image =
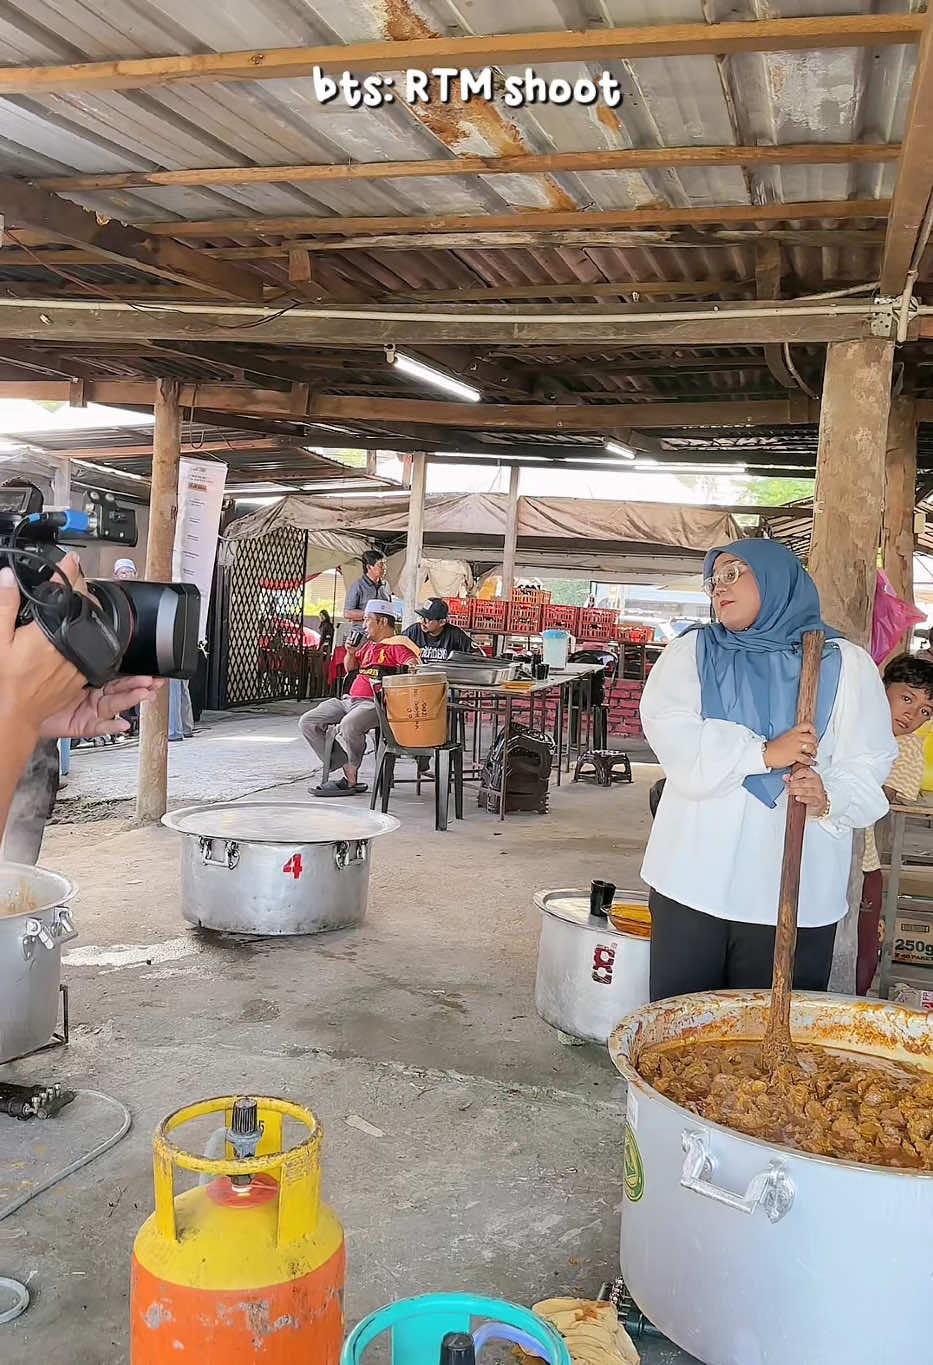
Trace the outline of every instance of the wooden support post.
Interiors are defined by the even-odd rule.
[[[411,492],[409,502],[408,525],[403,585],[403,597],[404,605],[403,624],[406,628],[416,621],[415,609],[419,593],[424,524],[426,481],[428,458],[425,454],[412,454],[411,459]]]
[[[824,619],[858,645],[868,645],[870,637],[884,494],[885,462],[894,345],[886,339],[831,344],[828,350],[821,409],[812,536],[809,568],[820,592]],[[858,831],[853,842],[853,855],[847,893],[849,911],[837,929],[830,989],[854,994],[858,915],[861,898],[863,837]]]
[[[910,396],[899,396],[892,401],[887,437],[882,538],[883,568],[896,594],[907,602],[914,602],[914,556],[915,544],[914,523],[917,471],[917,417],[915,401]]]
[[[145,579],[166,582],[171,579],[181,437],[181,414],[178,383],[170,378],[157,381],[155,398],[150,509],[145,572]],[[139,822],[156,823],[167,810],[167,756],[169,701],[169,690],[166,684],[155,699],[141,708],[138,780],[136,815]]]
[[[510,470],[509,497],[503,553],[502,586],[502,596],[508,598],[514,585],[518,526],[520,466],[513,466]]]
[[[834,343],[828,349],[820,422],[812,536],[809,567],[820,591],[824,620],[863,647],[870,638],[885,481],[885,460],[894,343],[874,338],[861,341]]]

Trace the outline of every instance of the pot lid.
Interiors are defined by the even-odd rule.
[[[67,904],[75,895],[75,887],[68,879],[56,873],[30,865],[8,862],[0,862],[0,919],[35,914]]]
[[[559,889],[550,891],[538,891],[535,896],[535,905],[543,912],[601,935],[616,933],[623,937],[647,937],[644,924],[633,923],[630,933],[625,927],[626,912],[631,906],[644,913],[647,909],[647,894],[641,891],[617,889],[613,902],[613,919],[595,918],[590,915],[590,894],[577,889]]]
[[[181,833],[249,842],[281,843],[289,845],[323,843],[348,840],[367,840],[397,829],[400,823],[396,818],[366,809],[336,805],[332,799],[291,803],[279,802],[247,802],[209,803],[185,807],[162,816],[162,824]]]

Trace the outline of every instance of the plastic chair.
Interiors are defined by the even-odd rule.
[[[525,1333],[536,1341],[542,1360],[552,1365],[571,1365],[571,1357],[563,1340],[552,1326],[529,1310],[505,1301],[466,1294],[433,1294],[400,1301],[375,1312],[363,1320],[349,1336],[341,1354],[341,1365],[365,1365],[366,1349],[386,1333],[390,1334],[392,1365],[437,1365],[444,1336],[451,1332],[473,1333],[483,1321],[501,1323]]]
[[[384,696],[380,693],[375,697],[379,722],[379,741],[376,759],[376,771],[371,794],[371,809],[375,809],[377,799],[381,794],[381,811],[387,813],[391,791],[394,781],[395,762],[398,757],[424,758],[433,756],[435,764],[435,829],[447,831],[451,777],[453,781],[456,819],[463,819],[463,747],[458,740],[448,740],[440,747],[418,747],[402,746],[394,737],[385,708]],[[425,776],[420,771],[415,779],[418,793]]]

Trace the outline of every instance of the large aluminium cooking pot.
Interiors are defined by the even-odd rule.
[[[306,934],[358,926],[365,915],[368,894],[371,840],[400,826],[393,817],[355,808],[336,807],[329,801],[301,803],[239,802],[191,806],[164,815],[163,823],[183,835],[181,859],[182,911],[185,919],[208,929],[243,934],[274,935]]]
[[[609,1039],[611,1057],[628,1082],[621,1245],[622,1274],[638,1306],[664,1334],[707,1365],[871,1365],[931,1359],[929,1316],[930,1229],[933,1224],[933,1175],[823,1158],[755,1139],[696,1116],[653,1090],[635,1070],[641,1049],[653,1043],[761,1038],[770,994],[766,990],[686,995],[647,1006],[622,1021]],[[795,1041],[846,1049],[933,1068],[933,1017],[889,1003],[811,993],[792,995],[791,1025]]]
[[[67,906],[76,890],[67,879],[55,873],[29,865],[6,862],[0,863],[0,1064],[47,1045],[55,1029],[58,1015],[62,944],[77,936]]]
[[[542,915],[535,989],[535,1004],[538,1015],[569,1038],[606,1043],[618,1019],[648,1002],[650,939],[619,931],[610,920],[590,915],[590,892],[571,890],[538,891],[533,901]],[[616,891],[616,900],[647,905],[647,893],[638,891]]]

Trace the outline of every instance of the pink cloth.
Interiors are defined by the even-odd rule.
[[[895,649],[899,641],[912,626],[925,619],[924,614],[911,604],[899,598],[894,592],[889,580],[883,571],[879,570],[876,577],[872,630],[871,653],[876,664],[881,665]]]

